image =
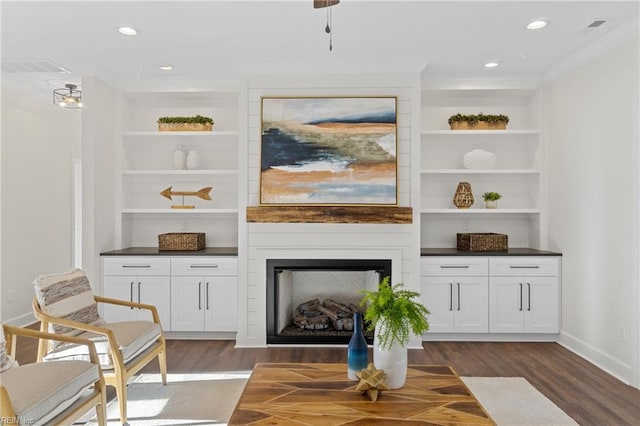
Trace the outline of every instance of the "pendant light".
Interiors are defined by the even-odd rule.
[[[72,109],[81,109],[83,105],[82,102],[82,92],[78,90],[76,85],[72,84],[66,84],[64,88],[55,89],[53,92],[53,103],[58,106],[65,108]]]

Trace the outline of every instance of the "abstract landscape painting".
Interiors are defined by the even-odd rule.
[[[397,165],[396,148],[397,138],[396,113],[397,97],[263,97],[262,101],[260,205],[344,205],[355,204],[378,205],[397,205]]]

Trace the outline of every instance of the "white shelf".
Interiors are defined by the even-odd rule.
[[[238,136],[238,131],[234,130],[227,130],[225,131],[213,131],[209,132],[199,131],[189,131],[171,132],[149,131],[126,131],[122,132],[122,136],[129,136],[133,137],[144,136],[149,136],[165,138],[185,136],[194,137],[199,137],[206,138],[217,137]]]
[[[237,169],[217,169],[195,170],[179,170],[169,169],[167,170],[123,170],[121,175],[147,175],[151,176],[158,175],[218,175],[238,175],[239,173]]]
[[[506,129],[504,130],[422,130],[421,133],[423,135],[435,135],[458,136],[485,135],[492,135],[490,136],[499,135],[538,135],[539,131],[535,129]]]
[[[420,173],[423,174],[452,174],[456,175],[463,174],[474,174],[497,175],[511,174],[538,175],[542,172],[537,169],[422,169]]]
[[[509,214],[507,215],[516,214],[540,214],[540,209],[531,209],[527,208],[523,209],[466,209],[444,208],[427,208],[419,210],[421,214],[448,214],[471,215],[492,215]]]
[[[183,215],[207,215],[230,214],[238,214],[240,210],[236,209],[223,208],[215,209],[178,209],[163,208],[159,209],[125,209],[121,210],[121,214],[141,214],[174,215],[178,214]]]

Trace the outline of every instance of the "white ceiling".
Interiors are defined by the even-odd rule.
[[[80,82],[83,75],[96,75],[124,91],[177,86],[194,88],[210,80],[233,80],[244,75],[415,72],[437,76],[457,74],[483,76],[544,75],[577,53],[629,26],[638,25],[639,1],[407,1],[343,0],[331,9],[333,24],[333,51],[329,51],[329,36],[324,32],[328,9],[313,9],[311,0],[269,1],[95,1],[3,1],[1,12],[2,64],[39,59],[50,61],[72,71],[68,74],[41,72],[1,73],[4,82],[34,93],[43,92],[42,85],[61,87],[66,82]],[[536,31],[525,30],[530,19],[548,17],[552,23],[546,28]],[[141,31],[137,37],[124,37],[116,31],[119,25],[129,25]],[[489,70],[482,66],[488,60],[500,61],[501,67]],[[595,29],[586,28],[595,19],[605,19],[607,23]],[[163,63],[174,64],[174,70],[168,72],[157,69]]]

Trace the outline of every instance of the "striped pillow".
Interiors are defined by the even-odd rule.
[[[36,297],[43,312],[53,316],[84,323],[97,325],[104,323],[100,317],[89,281],[83,270],[73,269],[67,272],[38,276],[34,281]],[[80,330],[56,324],[49,324],[49,331],[53,333],[74,335],[81,334]]]
[[[0,324],[0,373],[5,371],[11,368],[18,366],[18,363],[11,357],[7,354],[6,349],[6,345],[4,333],[4,329]]]

